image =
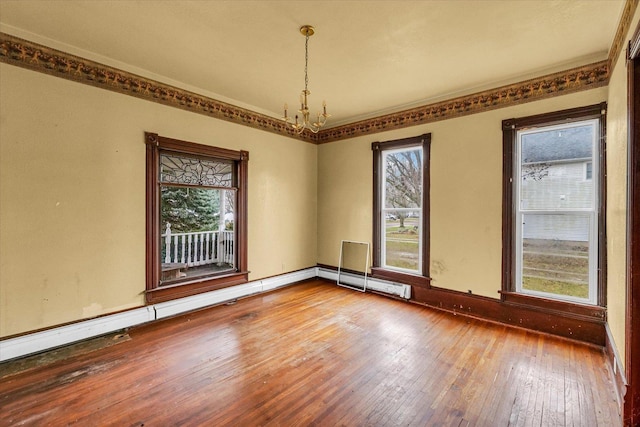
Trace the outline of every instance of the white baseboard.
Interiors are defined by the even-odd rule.
[[[236,299],[272,290],[318,276],[318,267],[312,267],[307,269],[259,280],[236,286],[148,306],[119,313],[96,318],[0,341],[0,362],[40,352],[141,324]]]
[[[261,280],[263,289],[261,290],[264,292],[272,290],[293,283],[317,277],[317,267],[307,269],[272,277]]]
[[[151,321],[155,318],[153,306],[144,307],[88,320],[13,338],[0,341],[0,362],[58,347],[86,339],[98,336]]]
[[[411,286],[378,279],[373,279],[369,277],[367,279],[367,289],[371,289],[376,291],[398,296],[405,299],[411,299]],[[364,284],[364,276],[362,276],[350,273],[340,272],[340,282],[362,288]],[[337,271],[324,268],[318,268],[317,276],[337,282],[338,275]]]

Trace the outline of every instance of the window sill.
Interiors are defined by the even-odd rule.
[[[428,289],[431,287],[430,283],[432,278],[423,276],[406,273],[377,267],[372,267],[371,270],[373,278],[377,278],[420,287]]]
[[[561,313],[564,315],[568,314],[580,317],[594,318],[604,320],[606,316],[606,308],[595,305],[584,304],[575,302],[562,301],[541,297],[523,294],[515,292],[508,292],[500,291],[501,298],[504,303],[529,307],[551,313]]]
[[[244,272],[234,272],[229,274],[225,274],[220,276],[210,277],[195,281],[178,283],[161,286],[146,291],[146,303],[157,303],[194,295],[215,290],[237,285],[243,284],[248,282],[248,272]]]

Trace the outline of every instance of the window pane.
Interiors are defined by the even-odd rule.
[[[526,290],[584,299],[589,298],[589,250],[590,216],[586,214],[536,215],[524,214],[523,218],[522,239],[522,289]]]
[[[166,183],[221,187],[233,187],[232,179],[233,161],[213,160],[207,160],[183,156],[163,154],[160,157],[160,182]]]
[[[415,271],[420,271],[420,238],[421,234],[420,225],[420,210],[412,210],[410,211],[386,211],[384,223],[385,225],[385,266]]]
[[[385,153],[383,166],[385,178],[384,199],[384,208],[420,208],[422,204],[422,149],[413,148],[408,150]]]
[[[568,210],[589,208],[593,206],[594,189],[593,182],[585,179],[585,163],[592,162],[595,126],[590,124],[573,127],[560,128],[521,134],[521,186],[520,190],[521,210],[538,210],[543,209]]]
[[[234,241],[235,190],[161,186],[161,282],[165,283],[180,279],[210,275],[233,269],[235,264]]]
[[[587,180],[591,180],[592,178],[592,162],[587,162],[585,165],[585,179]]]

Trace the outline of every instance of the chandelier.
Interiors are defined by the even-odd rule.
[[[301,134],[305,129],[309,129],[311,132],[316,133],[325,125],[327,118],[332,116],[326,112],[326,101],[322,102],[323,109],[323,113],[317,113],[317,117],[316,121],[312,123],[310,117],[310,112],[308,106],[308,97],[311,93],[308,89],[308,45],[309,37],[314,34],[314,27],[309,25],[305,25],[300,28],[301,34],[305,36],[305,67],[304,71],[305,77],[305,82],[304,89],[300,95],[300,108],[295,116],[295,123],[288,115],[288,107],[286,103],[284,105],[284,121],[291,126],[297,134]]]

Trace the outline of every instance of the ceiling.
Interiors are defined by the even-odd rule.
[[[300,25],[313,24],[317,33],[309,39],[309,102],[312,113],[326,100],[331,118],[327,125],[335,126],[490,88],[606,59],[624,7],[624,0],[464,1],[190,1],[152,0],[138,1],[0,0],[0,31],[271,116],[281,117],[284,102],[294,107],[304,86],[304,38],[299,31]]]

